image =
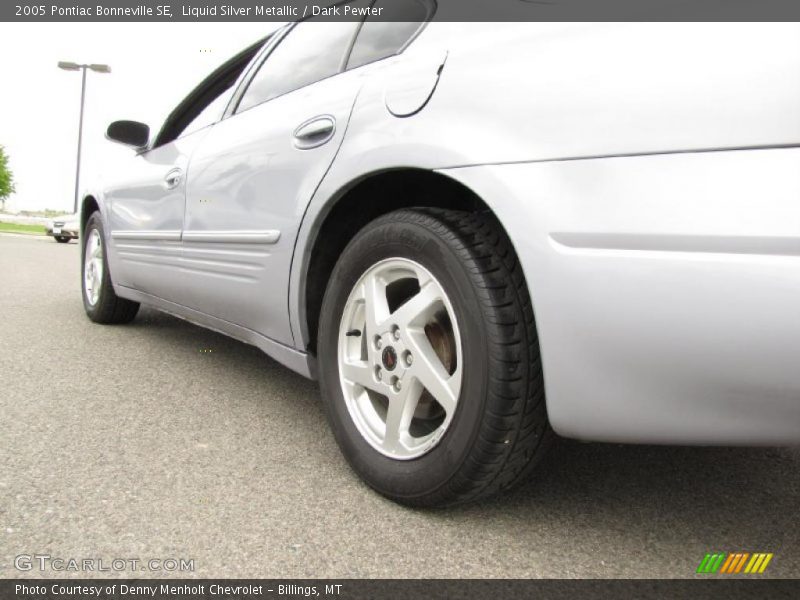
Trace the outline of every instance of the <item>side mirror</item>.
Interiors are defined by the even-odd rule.
[[[150,133],[149,126],[140,122],[125,120],[112,122],[108,127],[106,133],[106,138],[113,141],[139,149],[146,147],[149,140]]]

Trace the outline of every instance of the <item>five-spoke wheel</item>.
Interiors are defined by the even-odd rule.
[[[105,245],[103,220],[100,212],[97,211],[88,216],[81,239],[83,244],[81,279],[83,294],[83,303],[86,314],[92,320],[99,323],[127,323],[134,319],[139,309],[139,304],[117,296],[114,290],[105,253]]]
[[[427,209],[403,210],[380,217],[359,231],[341,255],[330,279],[322,306],[317,345],[321,385],[330,423],[341,449],[355,471],[374,488],[394,500],[417,506],[439,506],[472,500],[509,487],[524,479],[549,440],[536,332],[525,280],[507,237],[497,223],[486,214]]]
[[[99,230],[95,228],[91,230],[85,244],[84,259],[84,290],[87,302],[92,306],[96,304],[99,298],[102,286],[104,266],[103,257],[103,248]]]
[[[453,420],[460,394],[462,379],[462,354],[459,330],[452,305],[441,285],[425,267],[409,259],[393,258],[374,264],[357,282],[345,306],[339,331],[339,368],[343,395],[351,416],[363,438],[379,452],[391,458],[402,460],[415,458],[429,451],[442,437]]]

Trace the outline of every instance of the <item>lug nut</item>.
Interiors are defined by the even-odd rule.
[[[402,387],[401,384],[402,383],[398,380],[394,382],[393,388],[395,392],[400,392]]]
[[[395,341],[399,341],[400,339],[400,332],[399,327],[395,326],[393,329],[393,337]]]
[[[382,341],[380,337],[378,336],[376,336],[374,343],[376,348],[379,350],[382,348]]]
[[[375,370],[375,375],[378,381],[382,380],[382,371],[380,367],[376,367]]]
[[[405,356],[405,360],[406,366],[410,367],[413,363],[413,356],[410,352],[406,352]]]

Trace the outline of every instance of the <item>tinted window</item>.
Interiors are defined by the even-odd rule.
[[[359,22],[321,22],[311,20],[301,22],[289,33],[271,53],[255,75],[240,102],[238,110],[242,111],[289,92],[334,75],[340,71],[344,57],[359,26]]]
[[[171,142],[180,136],[188,134],[190,129],[195,131],[214,122],[222,115],[222,106],[217,114],[217,107],[225,102],[233,94],[233,85],[241,73],[269,38],[265,38],[250,46],[219,67],[202,82],[170,113],[154,143],[155,147]]]
[[[367,20],[360,31],[347,65],[348,69],[355,68],[397,54],[418,30],[421,24],[428,17],[429,5],[423,0],[378,0],[374,7],[382,9],[381,21]]]
[[[186,127],[179,135],[183,137],[205,128],[219,121],[233,93],[232,87],[224,91],[216,98],[209,103]]]

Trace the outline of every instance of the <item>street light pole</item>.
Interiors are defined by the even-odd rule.
[[[74,202],[73,213],[78,213],[79,195],[79,184],[82,142],[82,132],[83,128],[86,82],[87,70],[91,70],[100,73],[110,73],[110,66],[102,64],[80,64],[62,61],[58,63],[58,67],[64,70],[73,71],[82,71],[82,77],[78,137],[77,150]]]
[[[75,214],[78,212],[79,195],[79,183],[82,141],[82,134],[84,114],[84,108],[86,84],[86,78],[87,70],[84,66],[82,69],[82,79],[81,92],[80,107],[79,126],[77,148],[76,173],[75,178],[74,205],[72,213]]]

